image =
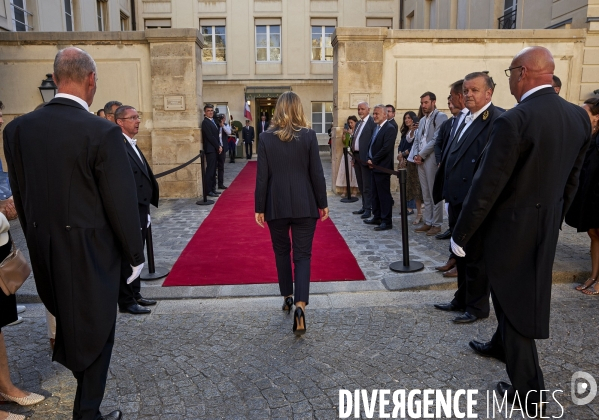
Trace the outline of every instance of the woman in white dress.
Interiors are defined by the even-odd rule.
[[[348,117],[343,132],[343,137],[344,147],[348,147],[353,139],[353,132],[358,120],[356,116],[353,115]],[[338,175],[336,181],[336,186],[339,187],[346,188],[346,173],[345,166],[344,157],[342,154],[341,162],[339,168]],[[350,159],[348,163],[350,178],[350,187],[352,188],[352,192],[356,194],[358,186],[356,176]]]

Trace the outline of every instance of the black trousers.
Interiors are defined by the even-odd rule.
[[[277,219],[267,222],[269,229],[273,246],[281,296],[287,296],[294,294],[295,301],[309,303],[310,269],[313,238],[318,218],[293,218]],[[295,269],[292,275],[291,252],[293,247],[293,260]],[[295,280],[295,295],[292,281]],[[291,230],[291,242],[289,233]]]
[[[455,256],[458,275],[458,288],[451,303],[480,318],[488,318],[490,310],[489,298],[490,288],[483,256],[483,245],[482,236],[478,230],[472,237],[465,248],[466,256],[462,258]],[[448,214],[449,224],[449,228],[453,229],[461,212],[462,207],[462,203],[455,205],[449,204]]]
[[[497,297],[491,289],[491,295],[498,322],[498,327],[491,341],[493,347],[504,350],[507,374],[523,405],[528,392],[528,402],[529,406],[533,403],[539,403],[541,399],[546,400],[548,394],[541,395],[540,391],[545,389],[543,374],[539,364],[538,355],[534,339],[523,336],[517,331],[506,316]],[[534,414],[534,405],[528,414]]]
[[[121,266],[121,276],[120,280],[118,302],[119,308],[126,308],[131,305],[136,303],[136,299],[141,299],[141,286],[140,277],[137,277],[132,283],[127,284],[126,280],[132,274],[132,269],[128,261],[123,259]],[[138,208],[141,228],[142,244],[145,246],[147,235],[147,223],[149,211],[149,206],[141,205],[138,204]]]
[[[73,420],[96,420],[102,418],[99,409],[104,396],[107,378],[107,373],[109,368],[114,341],[115,333],[115,326],[112,330],[103,349],[97,359],[83,371],[72,372],[77,381],[77,388],[74,401],[73,412]]]
[[[216,174],[217,160],[218,152],[211,152],[206,154],[206,158],[205,181],[203,185],[207,189],[202,193],[207,194],[214,190],[215,178]]]
[[[220,186],[224,185],[224,166],[226,159],[226,154],[223,148],[223,151],[219,154],[217,154],[217,176],[213,182],[213,190],[216,190],[216,178],[218,178],[218,186]]]
[[[390,175],[388,174],[371,171],[372,179],[371,188],[372,186],[372,192],[371,201],[373,218],[378,219],[379,217],[383,223],[392,224],[392,196],[390,190]]]
[[[245,143],[246,158],[249,159],[253,158],[252,157],[252,148],[253,144],[251,143]]]
[[[355,161],[354,166],[358,187],[362,197],[362,208],[365,210],[372,210],[372,195],[371,182],[372,184],[371,169],[367,165],[363,165]],[[355,155],[359,157],[357,152]]]

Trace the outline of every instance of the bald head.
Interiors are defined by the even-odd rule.
[[[553,74],[555,67],[554,59],[551,53],[547,48],[539,46],[535,46],[525,48],[514,57],[511,64],[510,87],[511,92],[519,102],[523,94],[529,90],[542,85],[552,85]]]
[[[68,47],[58,52],[55,58],[54,65],[54,78],[57,85],[70,82],[80,83],[84,82],[87,77],[90,73],[96,73],[96,65],[94,60],[87,52],[75,47]]]

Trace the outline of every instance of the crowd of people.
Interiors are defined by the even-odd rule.
[[[507,112],[491,103],[496,85],[488,72],[471,72],[450,85],[447,99],[451,117],[439,111],[435,93],[426,90],[420,97],[420,110],[405,112],[399,126],[393,105],[376,104],[358,103],[357,115],[347,119],[345,144],[352,154],[351,172],[361,194],[361,208],[353,212],[378,231],[393,229],[390,178],[396,165],[407,172],[408,215],[414,215],[415,232],[449,240],[449,261],[439,270],[446,272],[455,267],[458,287],[451,302],[434,304],[437,310],[459,312],[452,322],[462,325],[489,317],[491,297],[499,325],[489,342],[473,340],[468,344],[478,354],[504,361],[511,383],[499,382],[496,388],[512,402],[516,394],[527,397],[523,408],[538,412],[545,402],[543,374],[538,361],[535,339],[548,338],[551,277],[559,229],[563,220],[591,237],[591,277],[576,288],[589,296],[599,294],[599,228],[597,191],[599,183],[599,99],[588,99],[581,108],[559,97],[561,82],[553,75],[555,64],[549,49],[529,46],[516,55],[505,72],[517,104]],[[136,141],[142,119],[135,108],[112,100],[95,117],[88,112],[97,88],[97,67],[91,56],[79,48],[69,47],[57,53],[53,71],[59,94],[45,106],[13,120],[4,130],[4,146],[15,210],[25,234],[38,293],[55,325],[53,359],[71,370],[77,382],[73,419],[121,419],[119,409],[103,417],[100,412],[114,340],[117,304],[120,311],[136,315],[149,313],[156,302],[142,297],[139,277],[144,264],[143,248],[150,222],[150,205],[158,206],[159,188],[151,169]],[[318,219],[325,221],[329,215],[325,180],[315,131],[310,129],[299,96],[287,91],[278,99],[271,122],[264,115],[257,124],[258,162],[255,196],[255,220],[259,226],[269,225],[284,311],[290,312],[295,305],[293,331],[296,335],[306,334],[306,307],[309,302],[310,268],[313,236]],[[209,103],[201,126],[207,163],[205,186],[213,197],[223,188],[225,143],[234,162],[233,130]],[[0,400],[26,405],[39,403],[45,397],[16,388],[11,382],[3,336],[0,330]],[[15,296],[0,294],[0,329],[19,319]],[[0,261],[9,251],[11,206],[0,206]],[[247,120],[242,132],[248,160],[252,157],[254,130]],[[24,418],[0,411],[0,420]],[[450,229],[441,233],[445,208]],[[568,144],[561,135],[568,132]]]

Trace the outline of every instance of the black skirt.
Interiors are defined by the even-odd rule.
[[[0,329],[5,326],[17,320],[17,312],[16,295],[6,296],[0,288]],[[4,260],[10,253],[12,244],[12,240],[9,240],[8,243],[0,247],[0,262]]]

